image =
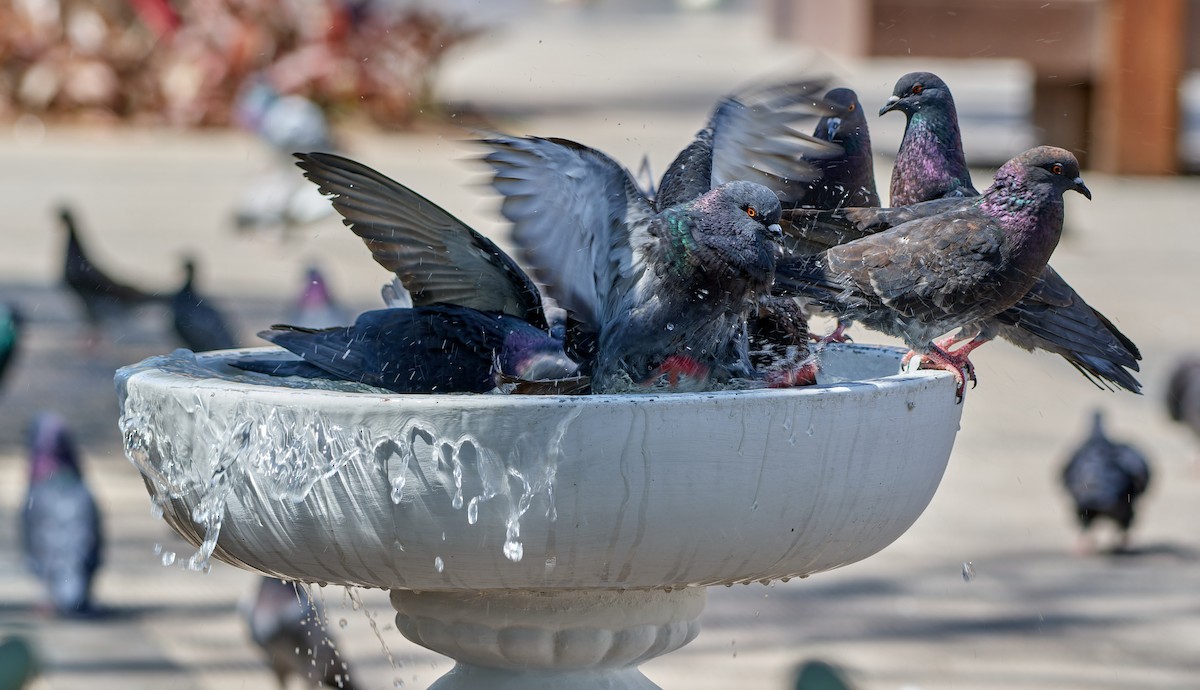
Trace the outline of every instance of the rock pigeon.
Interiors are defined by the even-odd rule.
[[[889,204],[894,207],[947,197],[977,196],[965,160],[956,108],[949,89],[939,77],[929,72],[914,72],[902,76],[895,85],[893,92],[880,111],[880,115],[895,110],[903,112],[908,120],[892,173]]]
[[[87,614],[92,611],[92,581],[101,562],[102,539],[100,515],[95,501],[81,473],[78,450],[61,417],[53,413],[42,413],[35,418],[29,434],[30,480],[22,515],[22,541],[27,563],[46,588],[50,605],[59,615],[70,616]]]
[[[795,82],[751,86],[722,98],[714,108],[707,123],[669,165],[659,185],[653,206],[659,211],[692,200],[724,183],[741,180],[759,183],[773,191],[790,206],[808,203],[824,173],[821,166],[826,163],[833,167],[847,156],[840,143],[830,142],[827,117],[838,117],[845,109],[836,102],[827,102],[819,95],[827,88],[827,80],[809,79]],[[808,121],[816,122],[814,129],[825,137],[807,135],[796,129]],[[843,136],[852,130],[842,129]]]
[[[306,271],[303,288],[300,295],[289,312],[286,322],[295,327],[311,329],[321,329],[348,325],[352,319],[351,315],[333,296],[327,280],[316,266],[310,266]]]
[[[261,579],[254,601],[242,606],[252,640],[262,648],[282,690],[293,676],[306,679],[324,687],[352,690],[357,687],[353,682],[350,670],[323,622],[323,612],[310,598],[306,589],[265,575]]]
[[[21,339],[22,319],[16,308],[8,304],[0,303],[0,382],[2,382],[6,371],[15,357]]]
[[[279,325],[258,335],[300,356],[304,362],[249,360],[230,362],[237,367],[274,375],[332,378],[358,382],[400,393],[488,392],[498,387],[504,377],[526,380],[571,378],[578,365],[564,353],[562,340],[520,318],[497,312],[484,312],[473,308],[447,304],[401,309],[385,309],[363,312],[352,326],[318,330]]]
[[[30,687],[41,671],[38,657],[32,644],[23,636],[13,635],[0,640],[0,690],[19,690],[23,688]]]
[[[776,287],[803,296],[812,304],[836,316],[904,339],[915,354],[927,355],[933,365],[955,372],[960,399],[967,379],[975,380],[968,353],[996,335],[988,326],[992,318],[1017,303],[1035,283],[1060,238],[1064,213],[1062,194],[1070,189],[1091,197],[1079,174],[1078,162],[1070,152],[1054,147],[1035,147],[1001,166],[990,189],[965,208],[909,221],[883,232],[842,244],[812,256],[794,257],[778,266]],[[933,339],[963,326],[976,334],[970,342],[951,352]]]
[[[119,282],[110,277],[89,258],[83,247],[73,212],[65,206],[59,209],[59,218],[68,237],[64,257],[64,283],[79,299],[84,309],[86,317],[93,330],[93,341],[101,321],[125,316],[138,307],[161,300],[161,297]]]
[[[1111,440],[1105,434],[1103,413],[1098,410],[1093,413],[1092,429],[1088,438],[1072,454],[1062,473],[1062,482],[1072,499],[1082,531],[1078,548],[1079,553],[1088,553],[1094,550],[1087,530],[1098,516],[1114,521],[1121,533],[1113,551],[1122,551],[1127,547],[1129,530],[1135,516],[1135,506],[1149,484],[1151,473],[1145,457],[1131,446]]]
[[[870,136],[865,114],[855,92],[847,88],[836,88],[826,93],[822,100],[835,112],[819,119],[812,137],[840,146],[842,155],[813,157],[812,162],[820,172],[820,178],[811,184],[811,190],[798,202],[804,207],[824,209],[847,207],[877,207],[881,204],[876,185]]]
[[[317,104],[302,96],[281,94],[264,75],[254,75],[248,79],[239,92],[235,106],[235,120],[244,128],[254,133],[270,147],[275,156],[272,168],[247,183],[234,212],[235,227],[241,231],[277,230],[281,231],[315,222],[330,215],[332,209],[322,195],[296,175],[290,164],[292,153],[299,151],[331,152],[338,149],[324,113]]]
[[[774,267],[780,203],[774,192],[755,182],[737,181],[718,185],[691,199],[658,209],[641,193],[629,172],[603,153],[569,140],[531,137],[520,138],[497,135],[481,142],[492,150],[485,158],[494,170],[493,187],[504,196],[502,214],[513,223],[513,240],[555,300],[599,339],[592,371],[594,389],[600,392],[655,382],[664,376],[673,386],[681,373],[701,387],[753,375],[745,332],[747,317],[770,288]],[[666,179],[659,189],[660,206],[685,186]]]
[[[353,380],[400,392],[482,392],[493,389],[505,377],[559,377],[572,375],[577,365],[564,354],[562,339],[551,336],[537,289],[513,261],[487,239],[413,191],[367,167],[335,155],[298,155],[307,176],[319,185],[321,193],[333,195],[333,205],[368,246],[380,264],[396,273],[402,287],[391,289],[417,308],[379,310],[362,314],[352,327],[315,329],[300,324],[276,327],[259,335],[302,356],[306,361],[243,361],[236,365],[264,373]],[[313,306],[328,320],[328,290],[320,276],[311,274],[296,315],[310,321]]]
[[[1167,413],[1171,419],[1184,425],[1200,438],[1200,358],[1189,357],[1179,362],[1173,370],[1169,379],[1166,400]]]
[[[1093,308],[1051,267],[1047,266],[1027,293],[1012,307],[1000,313],[985,326],[999,337],[1029,351],[1044,350],[1061,356],[1097,386],[1122,388],[1139,394],[1141,385],[1132,373],[1140,369],[1141,354],[1135,344],[1101,313]],[[881,232],[915,219],[970,208],[976,201],[971,198],[938,199],[895,208],[852,208],[823,211],[789,209],[784,212],[785,246],[788,254],[814,254],[830,247]],[[959,339],[971,338],[972,333],[961,333]]]
[[[802,664],[797,670],[793,690],[852,690],[853,686],[848,679],[845,671],[833,664],[820,660],[811,660]]]
[[[229,327],[226,319],[210,299],[199,294],[195,288],[196,263],[194,259],[188,257],[184,262],[185,280],[178,292],[171,299],[174,331],[186,346],[194,352],[237,348],[238,344]]]

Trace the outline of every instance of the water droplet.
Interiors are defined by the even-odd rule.
[[[478,511],[479,497],[473,497],[468,504],[467,513],[468,524],[473,525],[477,523],[478,519]]]
[[[405,683],[402,679],[398,678],[396,678],[393,683],[393,687],[398,688],[404,687]]]
[[[673,323],[668,323],[665,328],[669,331],[673,331],[675,327]]]
[[[508,540],[504,543],[503,552],[506,558],[513,562],[520,562],[523,557],[523,546],[520,541],[512,540]]]
[[[170,566],[175,562],[176,558],[175,552],[171,551],[166,551],[162,553],[161,558],[162,565],[165,567]]]
[[[158,555],[162,553],[163,548],[160,543],[155,543],[153,547],[153,554]]]
[[[976,573],[972,561],[965,561],[962,565],[962,572],[961,572],[964,582],[971,582],[975,577]]]
[[[434,558],[434,564],[435,570],[439,573],[444,572],[444,560],[439,556]]]
[[[405,479],[403,475],[401,475],[392,480],[392,487],[390,495],[392,502],[397,505],[400,505],[403,495],[403,491],[405,484]]]
[[[345,618],[341,618],[338,622],[339,627],[345,629],[348,625],[348,620]]]

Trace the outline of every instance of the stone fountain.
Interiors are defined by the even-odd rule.
[[[961,414],[950,373],[928,371],[897,374],[902,350],[848,344],[827,349],[819,385],[808,388],[597,396],[415,395],[291,387],[228,367],[233,357],[282,356],[273,348],[154,358],[117,373],[125,445],[166,522],[199,550],[190,563],[200,569],[210,558],[293,581],[389,589],[402,635],[458,662],[433,687],[441,690],[574,688],[583,690],[656,688],[636,667],[695,639],[708,586],[803,577],[852,563],[876,553],[900,536],[926,508],[945,470]]]

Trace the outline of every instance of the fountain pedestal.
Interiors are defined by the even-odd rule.
[[[599,590],[463,592],[416,592],[393,589],[391,598],[399,631],[412,641],[457,660],[457,666],[433,687],[445,690],[537,690],[559,688],[582,690],[643,690],[657,687],[636,669],[639,663],[683,647],[699,633],[698,617],[706,600],[704,588],[673,590]]]
[[[125,447],[167,522],[200,550],[192,562],[199,567],[210,557],[287,580],[389,589],[403,635],[459,662],[435,687],[441,690],[576,688],[639,689],[656,687],[635,668],[643,661],[679,648],[696,636],[706,586],[801,577],[850,564],[878,552],[910,527],[932,498],[949,458],[961,413],[952,376],[940,370],[898,374],[901,349],[850,345],[825,350],[820,385],[798,389],[599,396],[404,395],[290,388],[268,378],[242,374],[225,363],[232,357],[282,357],[277,348],[152,359],[118,373]]]

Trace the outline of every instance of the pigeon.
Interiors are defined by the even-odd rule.
[[[29,567],[45,586],[50,606],[61,616],[85,615],[93,611],[91,592],[93,579],[101,563],[102,537],[100,516],[95,500],[80,471],[78,450],[61,416],[53,413],[42,413],[35,418],[29,433],[30,480],[22,515],[21,529],[24,553]]]
[[[835,101],[827,102],[820,96],[829,80],[808,79],[788,83],[752,85],[721,99],[714,108],[707,123],[675,158],[664,173],[653,201],[655,210],[660,211],[694,199],[724,183],[741,180],[759,183],[775,192],[780,199],[791,206],[805,204],[820,184],[824,166],[834,167],[847,157],[841,143],[830,141],[828,119],[838,117],[845,109]],[[808,120],[816,121],[815,131],[825,137],[803,134],[795,128]]]
[[[350,314],[333,296],[328,283],[321,271],[315,266],[310,266],[306,271],[304,286],[300,295],[294,304],[286,321],[296,327],[311,329],[330,328],[349,324],[352,318]]]
[[[0,690],[19,690],[23,688],[30,687],[41,671],[39,660],[33,646],[24,636],[12,635],[0,640]]]
[[[209,298],[203,296],[196,292],[194,287],[196,268],[195,260],[187,257],[184,261],[185,281],[177,293],[171,299],[174,331],[186,346],[194,352],[237,348],[238,344],[225,318]]]
[[[526,380],[571,378],[579,366],[564,353],[562,340],[520,318],[498,312],[484,312],[470,307],[444,304],[402,309],[381,309],[362,313],[352,326],[317,330],[278,325],[258,335],[302,357],[302,362],[253,359],[230,362],[240,368],[280,376],[339,379],[357,382],[400,393],[488,392],[498,387],[504,377]]]
[[[1173,370],[1169,379],[1166,400],[1167,411],[1171,420],[1183,424],[1200,438],[1200,358],[1189,357],[1179,362]]]
[[[281,690],[287,688],[289,679],[294,676],[312,681],[323,687],[351,690],[357,686],[353,683],[350,670],[323,622],[323,613],[316,603],[312,601],[306,589],[272,577],[262,576],[254,601],[241,605],[252,640],[264,650]]]
[[[266,76],[259,74],[249,78],[239,91],[235,105],[235,119],[242,127],[255,134],[270,147],[275,156],[273,167],[247,183],[234,212],[235,228],[243,232],[268,230],[283,231],[315,222],[329,216],[332,210],[322,195],[296,175],[290,164],[292,153],[298,151],[317,151],[330,152],[338,150],[325,115],[319,105],[302,96],[281,94]]]
[[[773,276],[780,202],[772,190],[751,181],[725,182],[689,199],[682,181],[695,171],[673,178],[664,176],[656,206],[641,193],[629,172],[603,153],[569,140],[496,135],[481,142],[491,150],[484,159],[494,170],[492,185],[503,197],[502,214],[513,223],[513,240],[555,300],[597,338],[597,350],[590,370],[594,391],[604,392],[659,382],[664,376],[673,388],[682,376],[700,388],[754,375],[748,352],[746,322],[759,297],[768,295]],[[687,200],[663,207],[673,197]]]
[[[1060,238],[1064,213],[1062,194],[1069,189],[1091,196],[1079,173],[1078,160],[1067,150],[1043,146],[1026,151],[1001,167],[991,188],[964,208],[905,222],[886,231],[842,244],[815,255],[793,257],[781,263],[776,272],[776,287],[783,292],[802,295],[813,305],[838,317],[904,339],[913,352],[927,357],[934,366],[954,372],[958,384],[957,395],[961,401],[967,380],[975,380],[968,353],[995,336],[989,320],[1018,302],[1037,280]],[[953,342],[934,343],[936,337],[963,326],[976,334],[972,340],[951,353],[945,347]]]
[[[832,663],[820,660],[811,660],[803,663],[797,670],[792,690],[851,690],[853,686],[848,679],[845,671]]]
[[[1088,554],[1094,549],[1087,530],[1098,516],[1114,521],[1121,532],[1114,551],[1124,551],[1128,544],[1128,533],[1135,516],[1135,506],[1149,484],[1151,473],[1145,457],[1132,446],[1112,441],[1105,433],[1103,413],[1098,410],[1093,413],[1092,429],[1089,436],[1072,454],[1062,473],[1062,482],[1072,499],[1082,531],[1077,551]]]
[[[6,371],[15,357],[21,339],[22,317],[14,306],[0,302],[0,382],[2,382]]]
[[[110,277],[90,260],[83,247],[73,212],[66,206],[59,208],[59,217],[67,235],[67,242],[64,260],[64,283],[79,299],[84,309],[86,317],[93,331],[92,341],[102,321],[126,316],[138,307],[160,301],[161,297],[119,282]]]
[[[1117,387],[1139,394],[1142,386],[1132,373],[1140,369],[1141,354],[1136,345],[1105,316],[1090,306],[1052,267],[1047,266],[1024,297],[989,321],[985,327],[999,337],[1028,351],[1044,350],[1061,356],[1097,387]],[[852,208],[823,211],[791,209],[784,211],[785,253],[793,255],[815,254],[825,249],[877,233],[916,219],[971,208],[977,200],[970,198],[947,198],[890,208]],[[960,333],[958,339],[970,338],[972,333]]]
[[[802,206],[810,208],[829,209],[845,207],[879,207],[880,201],[875,180],[871,142],[866,118],[856,93],[849,88],[836,88],[826,93],[822,101],[835,110],[819,120],[812,137],[840,146],[843,155],[814,157],[812,161],[820,172],[820,179],[812,183],[810,191],[799,201]]]
[[[455,381],[471,380],[469,390],[475,390],[492,380],[526,376],[576,377],[579,349],[592,349],[571,318],[558,327],[549,322],[538,288],[517,263],[492,242],[415,191],[360,163],[332,154],[297,154],[298,165],[344,218],[344,223],[364,241],[377,263],[393,273],[400,285],[387,285],[383,290],[386,303],[410,305],[415,311],[395,311],[360,319],[347,334],[360,327],[393,329],[407,324],[417,329],[391,352],[382,349],[370,354],[367,360],[387,364],[381,357],[402,354],[421,357],[435,346],[425,335],[435,333],[452,338],[463,346],[455,349],[470,361],[444,360],[416,378],[425,383],[413,384],[397,381],[390,385],[419,385],[422,393],[434,386],[444,393],[448,385],[437,382],[433,372],[446,373],[462,368]],[[478,365],[485,351],[500,355],[497,367],[489,356],[486,369]],[[286,347],[283,340],[301,336],[270,336]],[[452,333],[446,329],[468,327],[468,332]],[[382,383],[395,376],[389,369]]]
[[[881,113],[894,108],[908,113],[910,123],[898,154],[896,170],[905,167],[906,173],[892,176],[891,208],[851,208],[820,212],[788,209],[785,213],[786,249],[789,253],[809,254],[919,218],[971,206],[977,194],[969,182],[954,105],[944,82],[930,73],[915,73],[903,76]],[[1097,387],[1125,389],[1140,394],[1141,385],[1131,371],[1138,372],[1141,355],[1135,344],[1101,313],[1090,306],[1052,267],[1047,266],[1029,291],[1017,304],[998,315],[986,327],[1000,337],[1028,351],[1044,350],[1061,356]],[[961,332],[956,339],[970,339],[975,333]]]
[[[930,72],[914,72],[902,76],[895,85],[893,94],[879,111],[881,115],[894,110],[904,113],[907,119],[906,129],[893,168],[890,191],[890,206],[897,207],[939,198],[977,196],[966,165],[956,108],[949,89],[940,78]]]

